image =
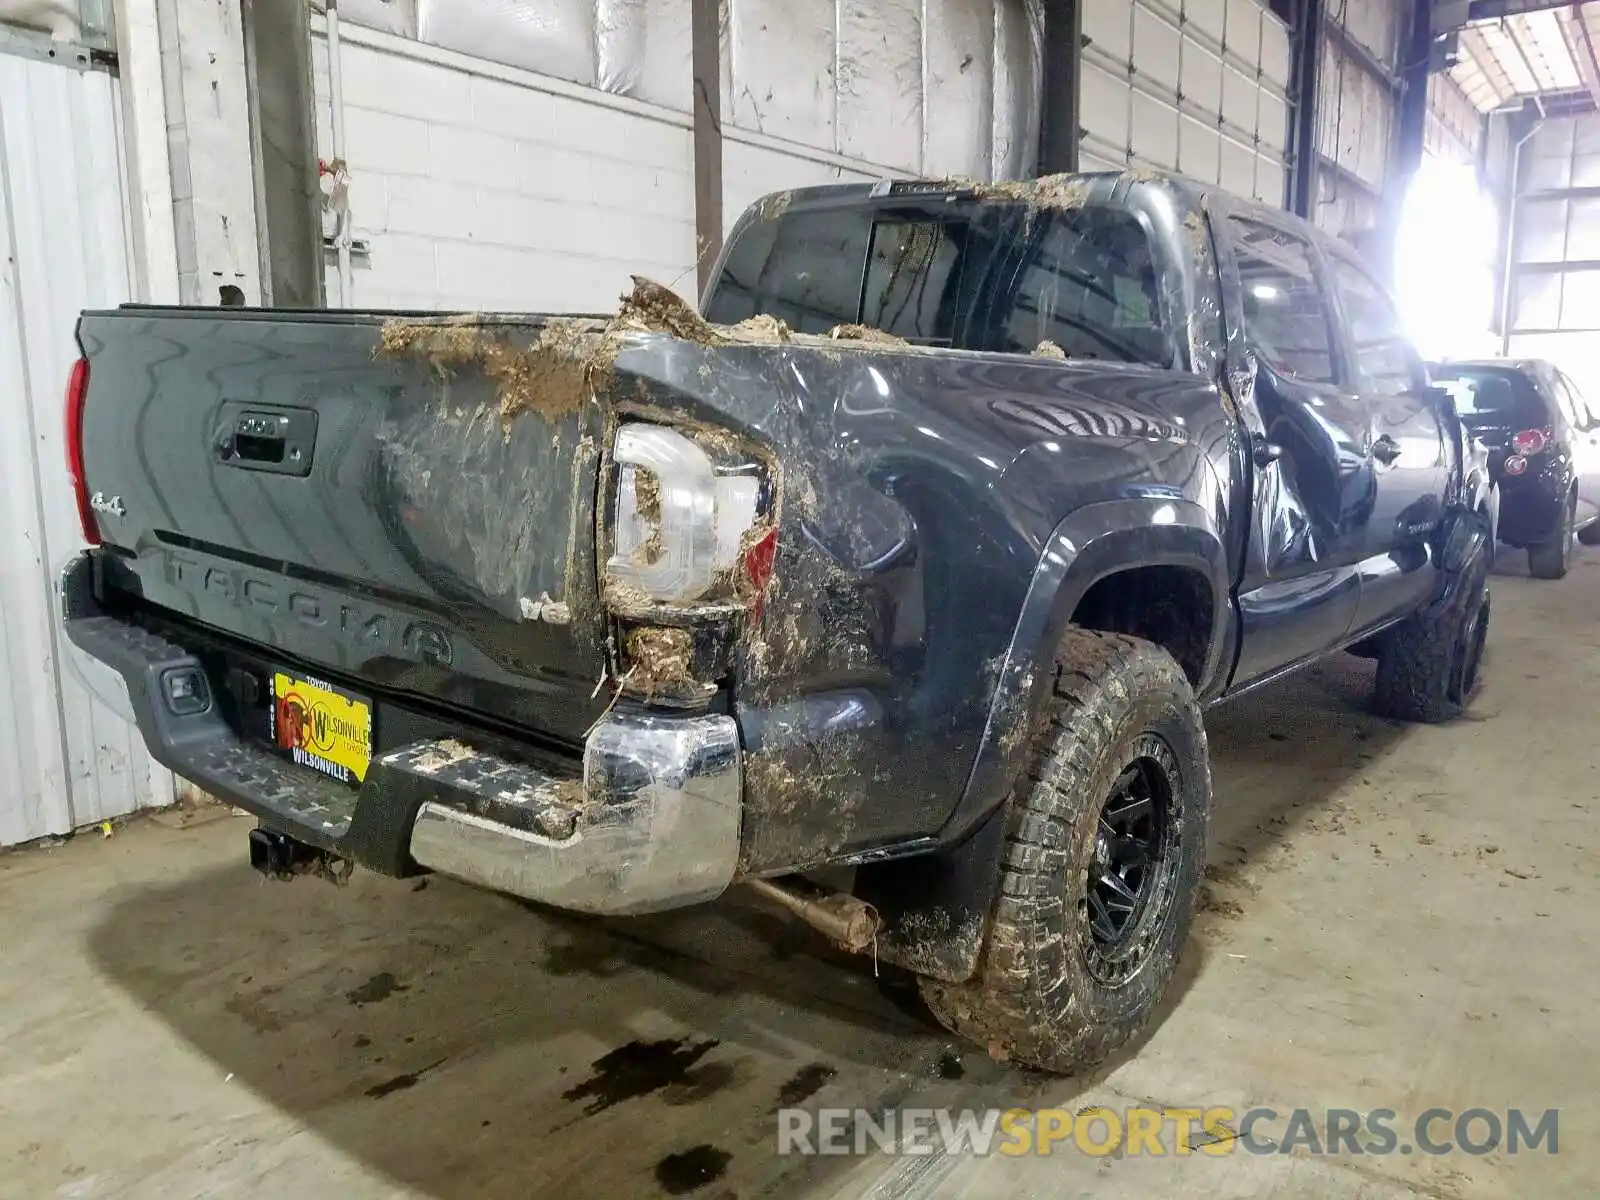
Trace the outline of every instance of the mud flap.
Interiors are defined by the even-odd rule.
[[[883,923],[876,947],[877,959],[951,984],[969,979],[976,971],[1000,879],[1000,861],[1011,804],[1004,802],[994,809],[963,842],[941,852],[859,867],[853,894],[874,907]]]

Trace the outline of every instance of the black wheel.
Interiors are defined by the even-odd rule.
[[[1596,518],[1578,532],[1577,538],[1580,543],[1586,546],[1593,546],[1600,545],[1600,518]]]
[[[1528,548],[1529,571],[1531,576],[1542,579],[1561,579],[1567,574],[1570,567],[1576,517],[1576,496],[1569,496],[1558,527],[1554,534],[1544,542]]]
[[[1171,979],[1190,924],[1203,867],[1211,782],[1205,734],[1190,685],[1175,661],[1161,648],[1128,636],[1072,630],[1056,656],[1052,715],[1031,746],[1032,761],[1013,794],[999,892],[977,974],[961,984],[921,979],[923,997],[943,1025],[1005,1059],[1065,1074],[1100,1061],[1146,1025]]]
[[[1400,624],[1387,635],[1376,677],[1375,706],[1382,715],[1410,721],[1437,723],[1459,716],[1477,688],[1492,606],[1487,586],[1487,555],[1480,555],[1453,583],[1444,601]]]

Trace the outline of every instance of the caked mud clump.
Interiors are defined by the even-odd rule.
[[[635,506],[639,517],[651,531],[640,547],[644,563],[653,564],[659,561],[663,552],[662,516],[662,500],[660,479],[654,471],[642,466],[635,466],[634,472]]]
[[[628,334],[662,334],[708,347],[733,344],[854,343],[863,349],[916,349],[901,338],[861,325],[838,326],[824,338],[801,338],[780,319],[762,313],[728,327],[715,326],[702,317],[689,302],[659,283],[634,275],[632,289],[622,297],[616,316],[605,322],[581,318],[542,318],[537,324],[469,313],[422,320],[392,320],[384,324],[374,356],[427,363],[441,377],[476,366],[494,384],[504,431],[518,415],[529,411],[551,421],[570,415],[603,394],[612,381],[614,365]],[[531,345],[522,346],[515,335],[538,331]]]
[[[700,686],[693,673],[694,657],[692,635],[687,629],[646,627],[630,630],[627,635],[628,682],[631,689],[650,697],[658,695],[700,690]]]
[[[908,342],[904,339],[869,326],[858,324],[837,325],[830,330],[827,336],[834,341],[843,341],[860,342],[875,345],[903,347],[909,346]]]
[[[792,191],[786,190],[767,195],[757,204],[755,218],[764,222],[776,221],[787,211],[792,201],[793,195]]]
[[[635,275],[632,290],[622,298],[617,315],[606,323],[580,318],[545,318],[532,345],[525,348],[515,343],[513,334],[531,328],[526,324],[467,314],[429,320],[391,320],[382,327],[376,356],[425,362],[441,375],[476,365],[495,386],[503,426],[526,411],[553,421],[577,411],[591,398],[602,394],[611,380],[614,364],[626,333],[662,333],[710,346],[726,340],[685,301],[663,286]]]
[[[632,276],[633,290],[623,297],[617,315],[608,327],[608,331],[625,332],[630,331],[663,333],[704,345],[715,345],[724,340],[718,330],[707,321],[683,298],[663,285],[639,276]]]
[[[1033,180],[1005,180],[984,182],[963,178],[952,179],[951,183],[965,191],[970,191],[982,199],[1001,199],[1024,203],[1035,209],[1068,211],[1081,208],[1088,202],[1092,182],[1084,177],[1064,174],[1048,176]]]
[[[545,323],[531,346],[523,348],[514,343],[512,334],[519,326],[492,322],[468,315],[436,321],[388,321],[381,330],[377,356],[423,361],[442,375],[463,367],[477,366],[495,386],[502,423],[508,425],[520,413],[531,411],[552,421],[576,411],[607,381],[615,354],[603,331],[592,321],[555,318]]]
[[[788,325],[780,319],[766,314],[759,314],[742,320],[729,328],[729,333],[739,340],[762,341],[783,343],[790,342],[794,337]]]

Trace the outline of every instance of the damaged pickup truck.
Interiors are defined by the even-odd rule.
[[[358,864],[395,876],[430,870],[571,911],[623,915],[696,904],[749,884],[855,950],[914,971],[937,1018],[1003,1057],[1064,1072],[1101,1059],[1149,1020],[1184,945],[1203,869],[1212,785],[1202,710],[1345,647],[1376,658],[1376,706],[1406,720],[1448,719],[1472,694],[1488,622],[1486,494],[1448,400],[1433,393],[1384,293],[1352,253],[1294,218],[1168,177],[1121,173],[1004,184],[913,182],[814,189],[771,197],[740,218],[698,312],[643,280],[612,318],[127,308],[83,314],[68,401],[69,455],[88,549],[64,571],[60,605],[71,642],[120,674],[151,754],[182,776],[258,816],[252,857],[271,874]]]

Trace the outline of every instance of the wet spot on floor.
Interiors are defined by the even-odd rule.
[[[696,1104],[737,1083],[740,1077],[739,1062],[719,1062],[702,1064],[687,1072],[681,1081],[662,1089],[662,1098],[665,1103],[675,1107]]]
[[[236,995],[224,1002],[224,1009],[242,1020],[258,1033],[269,1033],[281,1031],[284,1027],[282,1019],[264,1005],[260,996],[250,996]]]
[[[666,1156],[657,1163],[654,1172],[656,1180],[664,1192],[670,1195],[686,1195],[722,1177],[731,1158],[729,1153],[708,1144],[701,1144],[685,1151]]]
[[[415,1086],[427,1074],[443,1064],[444,1058],[417,1070],[401,1074],[365,1090],[365,1095],[371,1098],[378,1099]]]
[[[778,1108],[797,1106],[810,1098],[837,1075],[836,1069],[824,1063],[815,1062],[801,1068],[783,1084],[778,1093]]]
[[[937,1076],[941,1079],[950,1080],[955,1080],[963,1078],[965,1071],[960,1055],[953,1050],[947,1050],[939,1056],[935,1066]]]
[[[584,975],[604,978],[615,974],[623,967],[603,938],[596,938],[548,947],[542,965],[545,973],[559,977],[566,977]]]
[[[676,1085],[693,1085],[692,1070],[703,1056],[719,1044],[715,1039],[696,1041],[686,1038],[647,1041],[636,1040],[609,1052],[593,1062],[589,1078],[562,1093],[564,1099],[571,1101],[587,1100],[585,1114],[595,1114],[624,1101]]]
[[[358,987],[346,993],[347,1002],[353,1005],[360,1005],[381,1002],[393,994],[408,990],[406,985],[400,984],[392,973],[380,972]]]

